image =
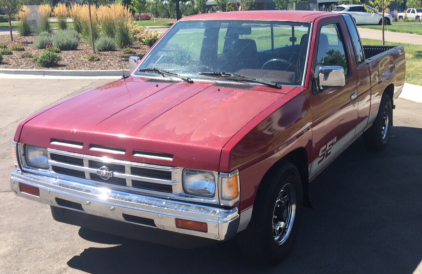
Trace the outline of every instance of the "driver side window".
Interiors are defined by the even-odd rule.
[[[319,37],[317,58],[315,72],[321,66],[339,66],[343,67],[345,75],[349,73],[348,62],[345,52],[345,48],[344,44],[343,39],[338,29],[339,29],[338,24],[326,24],[321,28]]]

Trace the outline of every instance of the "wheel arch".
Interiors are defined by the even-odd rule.
[[[311,207],[309,196],[309,183],[308,160],[308,153],[305,147],[301,147],[295,149],[284,156],[272,165],[267,171],[264,175],[259,185],[257,192],[258,193],[264,184],[265,181],[276,172],[281,166],[287,162],[291,163],[296,167],[299,172],[301,179],[302,183],[303,195],[303,205],[307,207]]]

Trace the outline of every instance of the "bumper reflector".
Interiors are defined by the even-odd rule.
[[[197,231],[204,232],[208,232],[207,225],[207,223],[203,222],[199,222],[187,220],[180,219],[176,218],[176,227],[179,228]]]
[[[21,192],[22,192],[36,196],[40,196],[40,192],[39,188],[25,184],[21,183],[19,183],[19,188]]]

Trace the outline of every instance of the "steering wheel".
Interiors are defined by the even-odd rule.
[[[264,69],[267,64],[274,62],[280,62],[288,65],[288,67],[293,66],[293,64],[289,61],[283,59],[273,58],[275,59],[271,59],[267,61],[262,65],[261,69]]]

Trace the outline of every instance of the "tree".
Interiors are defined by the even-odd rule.
[[[228,2],[228,0],[216,0],[216,5],[219,10],[224,12],[225,10],[226,12],[226,6]]]
[[[407,7],[412,8],[422,8],[422,0],[408,0],[406,4],[407,4]]]
[[[189,0],[172,0],[173,3],[175,3],[176,13],[176,18],[177,20],[181,19],[180,4],[180,2],[186,2]]]
[[[206,4],[207,0],[197,0],[196,2],[197,8],[200,13],[205,13],[207,12],[207,8]]]
[[[20,0],[0,0],[0,8],[7,16],[8,14],[9,26],[10,36],[12,43],[13,41],[12,27],[11,20],[12,16],[17,13],[21,8],[21,4]]]
[[[242,0],[241,2],[242,10],[246,11],[249,10],[253,10],[255,7],[255,0]]]
[[[136,13],[140,14],[145,11],[146,11],[146,7],[147,3],[146,0],[132,0],[130,6],[129,4],[129,8],[136,12]]]
[[[275,5],[277,10],[286,10],[290,8],[292,8],[292,4],[297,3],[309,3],[309,0],[274,0]]]
[[[372,8],[369,7],[365,4],[363,4],[363,5],[367,11],[374,13],[378,11],[380,8],[382,11],[382,20],[381,18],[382,24],[382,42],[384,46],[385,44],[385,26],[384,19],[385,10],[388,6],[394,2],[400,3],[403,1],[401,0],[369,0],[369,4]]]

